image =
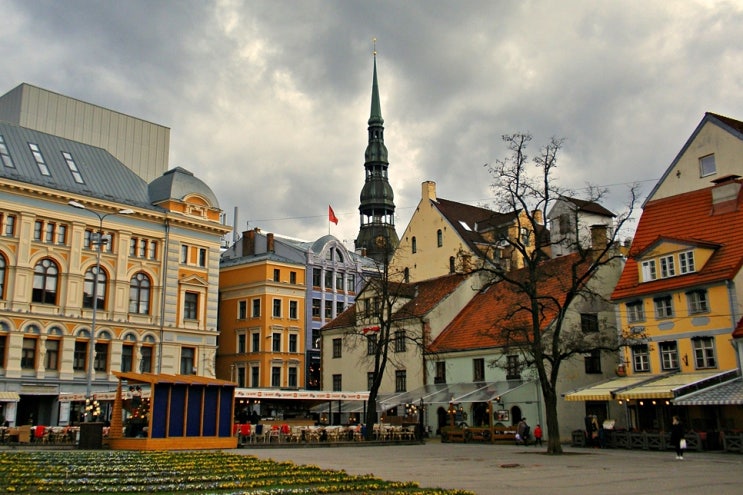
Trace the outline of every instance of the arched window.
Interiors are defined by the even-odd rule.
[[[139,272],[133,276],[130,282],[129,313],[144,314],[149,314],[150,308],[150,291],[151,283],[149,277],[142,272]]]
[[[443,245],[443,234],[441,229],[437,230],[437,245],[438,247],[442,247]]]
[[[412,237],[411,244],[411,249],[413,254],[415,254],[417,251],[417,241],[416,237]]]
[[[37,263],[34,269],[34,275],[32,297],[32,302],[47,304],[56,304],[58,275],[58,268],[56,263],[52,260],[48,258],[44,258]]]
[[[404,283],[409,283],[410,279],[409,267],[405,267],[404,270]]]
[[[453,272],[454,274],[456,269],[455,262],[455,256],[454,258],[453,256],[449,258],[449,273],[453,274]]]
[[[5,257],[0,253],[0,299],[5,299],[5,289],[6,267],[7,263]]]
[[[83,307],[88,308],[93,308],[94,291],[96,293],[97,305],[97,309],[104,309],[107,289],[107,276],[106,271],[97,266],[93,266],[85,273],[84,282]],[[96,272],[97,274],[97,288],[96,285]]]

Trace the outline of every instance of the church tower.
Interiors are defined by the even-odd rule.
[[[372,92],[370,117],[368,121],[368,143],[365,153],[365,182],[360,195],[360,230],[355,243],[356,251],[365,250],[367,256],[381,263],[389,261],[399,242],[394,223],[394,214],[395,210],[393,190],[388,181],[388,166],[387,149],[384,143],[384,121],[382,117],[377,78],[376,53],[376,48],[373,53],[374,59]]]

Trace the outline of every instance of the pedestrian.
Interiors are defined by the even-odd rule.
[[[530,432],[530,428],[526,422],[526,418],[522,417],[517,427],[517,433],[516,437],[517,443],[521,442],[525,445],[528,445],[528,441]]]
[[[672,420],[671,435],[671,444],[675,447],[677,460],[683,460],[683,452],[685,448],[684,430],[682,422],[678,416],[673,416]]]
[[[535,446],[537,445],[542,446],[542,440],[543,432],[541,427],[540,424],[537,424],[534,430]]]

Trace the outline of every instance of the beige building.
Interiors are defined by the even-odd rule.
[[[528,252],[534,247],[534,234],[525,215],[521,212],[501,213],[444,199],[437,196],[436,182],[426,180],[422,185],[421,199],[409,223],[400,239],[399,245],[391,260],[391,272],[398,274],[407,282],[415,282],[452,273],[465,272],[479,266],[485,259],[507,270],[519,268],[524,264],[513,248],[516,243],[521,243]],[[535,219],[541,224],[543,220],[541,212],[535,212]]]
[[[23,83],[0,97],[0,119],[26,128],[43,132],[104,149],[146,181],[151,181],[161,176],[168,168],[170,137],[170,129],[166,127],[28,84]]]

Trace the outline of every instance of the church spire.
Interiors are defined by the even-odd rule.
[[[374,39],[374,52],[372,92],[370,116],[368,122],[368,143],[365,153],[365,182],[360,195],[360,231],[355,243],[356,250],[366,250],[366,255],[381,263],[389,261],[399,241],[394,224],[394,193],[388,181],[388,168],[387,149],[384,143],[384,131],[378,85],[376,57],[376,39]]]

